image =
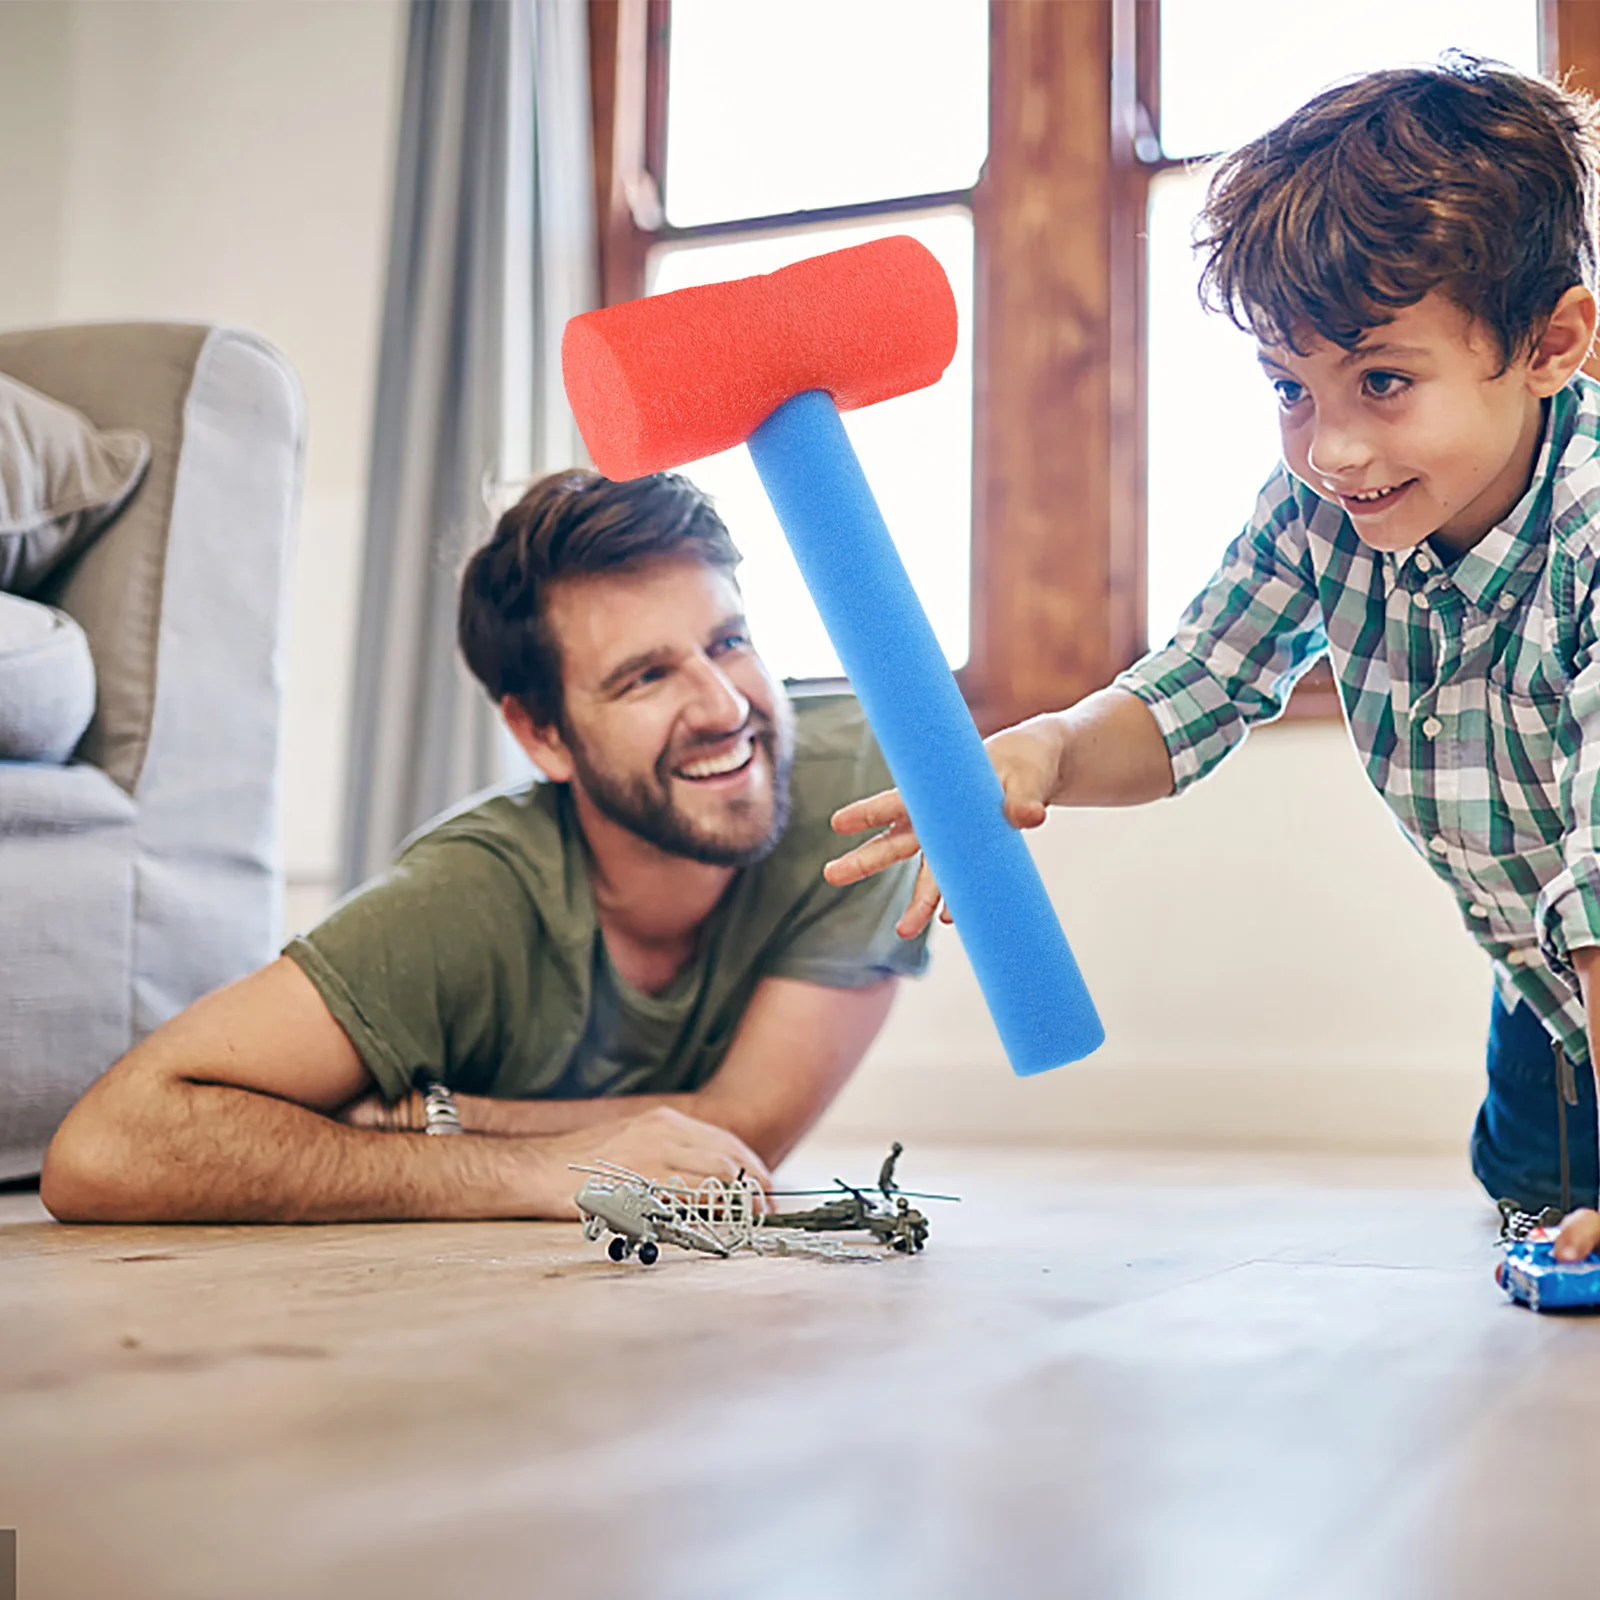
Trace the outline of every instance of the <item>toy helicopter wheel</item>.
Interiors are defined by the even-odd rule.
[[[649,1266],[655,1263],[659,1255],[659,1249],[655,1242],[647,1240],[640,1244],[638,1251],[638,1259],[642,1265]]]
[[[628,1253],[628,1242],[622,1235],[616,1235],[610,1241],[608,1247],[608,1254],[613,1261],[620,1262],[624,1260]]]

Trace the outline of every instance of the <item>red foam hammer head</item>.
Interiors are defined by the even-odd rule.
[[[612,480],[626,480],[694,461],[739,444],[784,401],[808,390],[826,390],[841,410],[857,408],[935,383],[953,358],[958,314],[947,278],[931,252],[908,236],[895,236],[801,261],[777,272],[639,299],[572,318],[564,331],[562,357],[566,392],[595,467]]]

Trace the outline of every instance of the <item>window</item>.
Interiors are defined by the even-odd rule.
[[[651,293],[773,270],[791,261],[894,233],[910,233],[934,251],[952,282],[962,329],[955,360],[940,382],[927,390],[845,416],[845,423],[951,667],[969,658],[971,601],[973,224],[971,197],[986,155],[988,119],[987,0],[810,0],[806,6],[753,5],[747,0],[678,0],[648,9],[644,164],[629,204],[643,254],[633,292]],[[745,558],[740,574],[754,635],[774,672],[790,678],[836,677],[841,669],[743,447],[682,469],[714,496]]]
[[[611,303],[713,271],[704,250],[771,237],[809,233],[804,249],[825,248],[827,228],[925,229],[963,296],[968,259],[972,296],[961,358],[972,365],[935,392],[970,395],[970,419],[950,413],[944,438],[969,427],[970,444],[923,448],[914,469],[867,468],[886,503],[925,480],[937,485],[937,512],[885,506],[951,661],[981,730],[1078,698],[1126,662],[1142,629],[1142,585],[1127,496],[1113,489],[1106,465],[1126,435],[1112,420],[1130,398],[1119,389],[1108,329],[1116,273],[1106,248],[1113,193],[1110,142],[1111,5],[1040,0],[811,0],[806,6],[712,0],[589,0],[596,191],[605,300]],[[801,671],[826,670],[820,636],[797,618],[792,646]],[[755,553],[763,540],[724,487],[737,538]],[[690,95],[713,121],[694,134],[683,120]],[[758,49],[750,41],[776,18],[785,32]],[[884,406],[882,427],[914,404],[908,396]],[[767,527],[771,573],[786,559]],[[752,601],[768,581],[746,570]],[[764,622],[756,623],[764,652],[775,653]]]
[[[920,599],[952,669],[965,664],[969,653],[971,525],[972,383],[971,334],[973,231],[970,210],[954,208],[894,217],[893,222],[665,244],[650,252],[646,286],[650,293],[770,271],[797,259],[892,233],[908,233],[929,247],[949,275],[963,323],[954,359],[937,386],[844,415],[844,421]],[[714,497],[744,557],[739,576],[754,637],[773,672],[788,678],[837,678],[842,670],[745,449],[740,447],[682,469]]]
[[[1146,118],[1159,143],[1144,153],[1159,169],[1150,183],[1148,238],[1148,366],[1147,573],[1149,638],[1165,639],[1185,604],[1212,571],[1227,539],[1246,521],[1260,486],[1278,458],[1278,429],[1270,393],[1255,363],[1254,342],[1224,317],[1202,311],[1195,295],[1200,266],[1190,243],[1214,156],[1255,137],[1329,83],[1358,72],[1434,59],[1451,47],[1498,59],[1529,72],[1540,69],[1540,4],[1528,0],[1340,0],[1338,28],[1330,28],[1324,8],[1282,5],[1280,0],[1164,0],[1159,17],[1159,120]]]
[[[817,8],[760,0],[590,0],[598,212],[607,301],[625,300],[690,269],[690,250],[819,227],[910,226],[970,215],[973,241],[970,593],[966,662],[956,675],[984,731],[1069,703],[1105,683],[1161,633],[1246,515],[1273,445],[1270,403],[1236,358],[1249,344],[1194,306],[1195,265],[1186,248],[1194,191],[1184,192],[1183,163],[1263,127],[1329,76],[1370,63],[1332,56],[1342,41],[1384,40],[1397,54],[1432,56],[1444,42],[1464,43],[1528,64],[1534,0],[1451,0],[1454,40],[1440,35],[1438,0],[1388,0],[1379,30],[1366,19],[1372,0],[1342,0],[1332,29],[1328,8],[1258,0],[1242,22],[1218,22],[1221,0],[994,0],[987,8],[987,151],[978,180],[971,108],[920,140],[903,137],[904,118],[926,116],[921,65],[892,94],[877,70],[937,33],[925,20],[867,51],[852,28],[880,25],[897,0],[844,0],[829,62],[805,56],[803,104],[782,103],[777,73],[708,66],[695,95],[726,104],[726,120],[694,137],[673,121],[671,52],[688,30],[753,27],[757,13],[804,17]],[[1545,0],[1546,57],[1600,91],[1600,7],[1591,0]],[[1223,444],[1239,445],[1239,482],[1202,516],[1189,493],[1203,476],[1180,455],[1196,416],[1227,415]],[[724,161],[722,200],[709,199],[674,164],[696,137]],[[1196,411],[1168,369],[1211,368],[1229,397]],[[843,164],[795,153],[821,121],[850,133]],[[918,574],[953,661],[963,652],[948,610],[959,602]],[[1336,709],[1327,677],[1310,676],[1295,697],[1295,712]],[[1322,22],[1313,49],[1285,51],[1284,29]],[[1188,338],[1232,339],[1229,357],[1184,353]],[[749,208],[783,205],[802,215],[749,216]],[[1162,505],[1167,490],[1182,492],[1182,518]],[[789,40],[776,55],[800,63],[802,46]],[[1147,582],[1147,489],[1154,574]],[[976,32],[961,35],[972,58],[984,47]],[[891,479],[871,468],[886,501]],[[795,648],[821,656],[816,636]],[[1414,37],[1415,16],[1436,31]],[[1214,120],[1242,112],[1248,126]]]

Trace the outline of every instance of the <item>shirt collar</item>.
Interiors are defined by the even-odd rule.
[[[1512,609],[1503,602],[1507,596],[1515,603],[1536,580],[1543,566],[1548,537],[1556,466],[1572,433],[1578,397],[1571,384],[1557,393],[1546,407],[1542,437],[1529,487],[1508,515],[1450,567],[1451,581],[1467,600],[1483,612]]]

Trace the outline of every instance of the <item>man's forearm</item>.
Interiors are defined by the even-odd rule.
[[[734,1103],[702,1091],[677,1093],[612,1095],[577,1099],[496,1099],[456,1094],[454,1098],[464,1128],[470,1132],[510,1136],[550,1136],[611,1123],[663,1106],[715,1124],[748,1139],[744,1118]]]
[[[458,1095],[454,1096],[463,1127],[470,1132],[507,1136],[551,1136],[618,1122],[661,1106],[728,1130],[746,1143],[772,1167],[782,1160],[823,1107],[819,1106],[797,1126],[790,1126],[796,1119],[746,1106],[734,1095],[718,1094],[710,1086],[698,1092],[614,1095],[590,1098],[549,1100],[530,1099],[500,1100]]]
[[[52,1212],[65,1221],[230,1222],[241,1221],[309,1222],[520,1217],[561,1214],[569,1175],[532,1142],[384,1133],[345,1126],[313,1110],[253,1091],[173,1079],[98,1084],[65,1122],[47,1158],[41,1195]]]

